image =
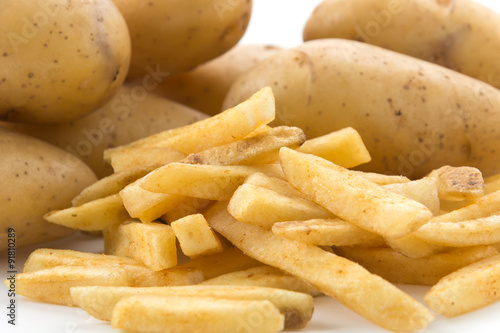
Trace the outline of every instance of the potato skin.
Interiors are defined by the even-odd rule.
[[[72,1],[60,0],[41,1],[29,0],[0,0],[0,80],[0,120],[50,124],[67,122],[93,111],[110,99],[117,91],[124,81],[129,65],[131,52],[130,39],[125,21],[111,0],[76,0]]]
[[[77,156],[90,166],[99,178],[112,174],[112,167],[103,161],[103,151],[108,148],[122,145],[167,129],[183,126],[208,117],[206,115],[190,108],[163,98],[148,92],[145,86],[153,85],[155,81],[151,79],[144,85],[124,85],[112,99],[102,107],[95,111],[70,123],[57,125],[37,125],[0,122],[0,127],[4,127],[34,136],[57,146]]]
[[[443,67],[374,46],[353,41],[337,39],[324,39],[305,43],[296,49],[285,50],[261,62],[237,79],[226,96],[224,107],[235,105],[265,85],[271,86],[275,95],[277,118],[275,125],[297,126],[304,130],[309,139],[349,126],[358,130],[373,158],[372,162],[365,165],[361,169],[385,173],[401,174],[414,178],[421,177],[433,169],[445,165],[467,165],[477,167],[487,176],[500,171],[500,155],[497,150],[500,145],[500,111],[493,106],[500,105],[500,91],[484,83]]]
[[[316,9],[310,17],[305,27],[303,35],[305,41],[324,38],[342,38],[356,40],[372,44],[438,64],[478,79],[500,88],[500,64],[497,59],[500,52],[500,15],[473,0],[325,0]]]
[[[71,199],[75,196],[84,188],[97,180],[90,168],[77,158],[58,148],[34,138],[25,135],[0,128],[0,150],[2,157],[2,163],[0,163],[0,174],[2,174],[2,190],[0,194],[0,210],[2,214],[0,218],[0,249],[4,251],[7,247],[7,236],[9,227],[15,228],[15,235],[16,247],[54,240],[72,234],[74,230],[47,222],[43,219],[43,215],[52,210],[65,208],[71,205]]]
[[[157,69],[162,72],[173,74],[188,70],[222,54],[235,45],[243,35],[249,22],[252,5],[252,0],[233,0],[229,1],[219,0],[212,1],[200,0],[151,0],[147,1],[139,0],[113,0],[125,18],[130,31],[132,42],[132,60],[129,75],[130,79],[147,75],[149,71]]]
[[[275,46],[265,45],[237,45],[226,53],[214,59],[200,65],[190,71],[184,72],[167,77],[153,92],[163,97],[173,100],[210,115],[214,115],[222,111],[222,105],[224,98],[235,79],[241,74],[245,72],[262,60],[278,52],[281,48]]]

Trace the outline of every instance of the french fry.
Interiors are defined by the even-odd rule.
[[[351,170],[351,172],[352,172],[376,184],[381,185],[386,185],[411,182],[410,181],[410,179],[404,176],[394,175],[388,175],[376,173]]]
[[[138,184],[142,189],[153,192],[173,194],[215,200],[229,200],[236,189],[244,182],[245,178],[254,173],[258,172],[262,172],[275,177],[281,175],[281,168],[277,165],[239,166],[197,165],[178,163],[171,163],[155,170],[139,180]]]
[[[498,250],[492,246],[479,246],[475,247],[454,249],[450,251],[417,259],[407,257],[389,248],[371,248],[343,247],[334,249],[337,254],[360,264],[372,273],[376,274],[393,283],[399,284],[422,285],[430,286],[435,284],[443,277],[463,267],[480,260],[497,254]]]
[[[241,285],[275,288],[309,294],[312,296],[317,296],[322,294],[310,284],[294,276],[288,274],[274,267],[265,265],[234,272],[218,276],[208,280],[203,281],[200,285],[215,285],[238,286],[243,286]]]
[[[445,251],[448,247],[430,243],[425,241],[421,238],[415,235],[414,232],[399,238],[386,238],[385,240],[388,245],[395,250],[403,254],[408,257],[413,258],[422,258],[437,254]]]
[[[136,181],[119,192],[126,210],[131,217],[140,219],[143,223],[147,223],[156,220],[170,210],[173,209],[187,199],[185,196],[173,194],[155,193],[142,189]]]
[[[447,317],[453,317],[481,308],[494,302],[500,300],[500,254],[482,260],[461,269],[443,278],[435,285],[431,289],[425,296],[425,301],[432,310]]]
[[[222,299],[245,300],[268,300],[272,302],[285,317],[285,329],[299,329],[304,327],[310,321],[313,311],[313,300],[310,295],[281,289],[250,286],[227,286],[193,285],[195,286],[138,288],[130,287],[76,287],[71,289],[71,296],[75,303],[95,318],[107,321],[111,320],[113,308],[120,299],[125,297],[137,295],[175,296],[194,297],[210,297]]]
[[[136,147],[134,148],[129,148],[122,150],[120,150],[113,154],[110,163],[115,173],[128,170],[141,168],[147,168],[151,166],[159,166],[174,162],[178,162],[187,156],[183,153],[175,149],[168,147]]]
[[[223,248],[221,243],[217,236],[211,228],[202,214],[193,214],[185,217],[171,223],[171,227],[179,242],[182,252],[188,257],[193,258],[222,252]]]
[[[226,165],[253,164],[257,161],[261,164],[263,164],[277,160],[280,147],[296,148],[305,141],[305,135],[301,129],[295,127],[279,126],[281,127],[269,128],[254,135],[225,145],[219,146],[194,154],[190,154],[183,162],[193,164]]]
[[[291,197],[283,195],[269,189],[249,184],[242,184],[234,193],[229,202],[228,209],[231,215],[240,221],[254,224],[262,226],[270,230],[274,223],[284,221],[297,220],[303,220],[315,218],[333,218],[333,214],[310,200],[299,197]]]
[[[135,259],[110,255],[105,255],[81,252],[69,250],[47,249],[38,249],[31,253],[24,266],[23,272],[34,272],[59,266],[96,267],[103,267],[120,268],[126,271],[130,278],[130,285],[140,287],[196,284],[203,281],[203,275],[201,271],[191,267],[175,267],[157,272],[151,270]]]
[[[118,193],[113,195],[86,203],[80,206],[68,208],[61,210],[52,211],[44,215],[45,219],[50,222],[75,229],[88,231],[101,230],[117,225],[131,218],[129,217],[121,198]]]
[[[92,201],[116,194],[126,186],[132,183],[136,180],[144,176],[156,167],[142,167],[144,168],[131,169],[121,172],[117,172],[98,181],[84,189],[81,193],[72,200],[72,206],[79,206]]]
[[[175,207],[166,212],[162,217],[162,220],[166,222],[166,223],[170,223],[179,219],[185,217],[189,215],[201,213],[205,211],[213,202],[212,200],[197,198],[187,198],[184,200]]]
[[[415,201],[419,202],[428,208],[434,215],[438,215],[440,210],[440,201],[438,195],[437,183],[435,178],[429,177],[424,177],[424,178],[417,180],[404,183],[399,183],[384,185],[383,187],[393,192],[404,196]]]
[[[236,247],[232,247],[223,251],[223,252],[189,260],[179,266],[182,267],[196,270],[202,272],[203,276],[205,280],[221,275],[254,267],[261,266],[262,263],[246,255]]]
[[[286,196],[293,197],[299,197],[303,198],[308,199],[305,195],[298,191],[294,188],[286,181],[282,179],[274,177],[270,177],[262,173],[255,173],[246,178],[244,184],[248,184],[265,188],[276,192]]]
[[[350,127],[332,132],[326,135],[312,139],[307,140],[298,150],[299,152],[312,154],[330,161],[345,168],[351,168],[371,161],[371,157],[358,132],[354,129]]]
[[[111,323],[112,327],[135,332],[162,333],[193,332],[200,332],[209,333],[254,331],[262,333],[272,333],[281,331],[284,327],[285,318],[271,302],[266,300],[259,301],[235,300],[215,298],[144,295],[138,295],[120,299],[114,308]]]
[[[439,196],[442,199],[453,201],[457,201],[474,199],[484,195],[484,181],[481,173],[477,168],[469,167],[460,167],[444,166],[431,172],[428,177],[436,178]]]
[[[433,315],[421,304],[388,282],[377,276],[370,273],[359,265],[339,256],[325,251],[317,247],[289,240],[275,236],[272,232],[258,226],[237,221],[226,211],[227,202],[219,202],[210,208],[205,215],[207,220],[211,226],[247,254],[266,264],[279,268],[312,284],[320,291],[336,299],[365,318],[387,329],[397,332],[415,331],[426,327],[433,319]]]
[[[271,122],[275,117],[275,103],[273,94],[271,88],[265,87],[240,104],[217,115],[186,126],[159,133],[123,146],[109,149],[104,152],[104,160],[110,162],[114,153],[133,147],[171,147],[186,154],[195,153],[210,148],[226,144],[243,138],[256,129]]]
[[[500,212],[500,191],[497,191],[484,196],[477,199],[470,204],[464,207],[445,214],[434,217],[429,223],[440,222],[457,222],[475,219],[489,216],[496,213]]]
[[[435,222],[426,224],[417,230],[414,234],[427,242],[439,245],[456,247],[471,246],[486,244],[494,244],[500,242],[500,215],[492,215],[487,217],[472,220],[457,222]]]
[[[279,222],[272,225],[272,231],[275,235],[307,244],[326,246],[340,246],[353,245],[366,242],[379,236],[354,225],[341,219],[315,219],[300,221]]]
[[[146,224],[142,223],[133,222],[120,225],[117,229],[114,250],[112,254],[119,256],[124,256],[136,259],[153,271],[160,271],[177,265],[177,250],[176,237],[171,226],[158,223],[150,223]]]
[[[53,268],[27,273],[21,273],[16,275],[16,293],[20,295],[40,301],[45,302],[70,306],[77,306],[72,300],[70,294],[70,288],[76,286],[130,286],[128,274],[124,269],[108,267],[86,267],[64,266],[59,266]]]
[[[401,237],[417,229],[422,225],[428,222],[432,216],[432,212],[423,205],[415,201],[394,193],[379,186],[359,175],[325,160],[312,155],[300,153],[283,147],[280,151],[280,161],[287,180],[296,188],[305,194],[313,201],[319,204],[336,215],[360,227],[385,237],[394,238]]]

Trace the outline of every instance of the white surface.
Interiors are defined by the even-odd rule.
[[[80,309],[39,303],[27,299],[21,296],[16,297],[16,326],[7,325],[7,306],[9,301],[6,288],[0,288],[0,332],[59,333],[116,332],[108,324],[92,318]],[[249,28],[241,43],[248,44],[271,44],[287,47],[295,46],[302,42],[302,28],[311,12],[320,1],[316,0],[254,0],[254,10]],[[365,320],[332,299],[327,297],[316,298],[315,307],[315,313],[312,321],[304,333],[334,332],[338,333],[357,332],[375,333],[380,332],[387,332]],[[500,332],[500,301],[488,307],[453,319],[447,319],[439,316],[424,333],[463,333],[467,332],[496,333]],[[64,248],[93,252],[102,252],[102,244],[100,240],[87,236],[77,235],[67,239],[44,245],[45,247]],[[420,301],[428,288],[424,287],[402,286],[400,287]],[[33,248],[26,248],[18,251],[16,260],[17,272],[21,271],[23,263]],[[4,279],[7,275],[6,256],[2,255],[0,259],[0,276]],[[500,12],[500,3],[492,0],[481,0],[480,2]]]

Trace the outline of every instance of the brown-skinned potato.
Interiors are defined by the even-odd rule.
[[[0,122],[0,128],[4,127],[34,136],[57,146],[79,157],[91,167],[99,178],[109,175],[113,171],[110,165],[103,161],[103,151],[108,148],[122,145],[167,129],[183,126],[205,118],[206,115],[188,107],[166,99],[147,91],[146,85],[157,83],[151,76],[145,85],[123,85],[113,99],[97,110],[70,123],[55,125],[41,125]]]
[[[211,1],[199,0],[173,0],[165,1],[151,0],[147,1],[137,0],[113,0],[123,15],[129,28],[132,41],[132,57],[129,78],[141,77],[153,71],[170,74],[186,71],[196,66],[222,54],[235,45],[243,35],[249,22],[252,5],[252,0]]]
[[[500,66],[498,60],[500,49],[500,32],[497,27],[500,23],[500,15],[483,5],[472,0],[325,0],[316,9],[310,17],[304,29],[304,41],[323,38],[341,38],[357,40],[382,47],[438,64],[483,81],[500,88]]]
[[[43,1],[25,0],[0,0],[0,95],[0,120],[50,124],[69,122],[93,111],[108,101],[118,90],[124,81],[129,67],[131,53],[130,38],[125,21],[111,0],[76,0],[72,1],[60,0]]]
[[[0,249],[5,250],[8,243],[8,234],[13,234],[9,238],[15,240],[15,246],[18,247],[56,239],[72,234],[74,230],[49,223],[43,219],[43,215],[51,210],[64,208],[71,205],[71,199],[83,189],[97,180],[92,170],[76,157],[56,147],[26,135],[0,128],[0,150],[2,157],[2,163],[0,163],[0,173],[2,177],[2,190],[0,194]]]
[[[224,107],[230,107],[243,100],[263,86],[271,86],[276,99],[276,124],[301,127],[309,139],[349,126],[355,128],[360,134],[372,157],[372,161],[362,167],[364,170],[405,175],[416,179],[443,165],[465,165],[477,167],[487,176],[500,171],[500,155],[498,149],[500,142],[500,133],[497,129],[500,122],[500,111],[493,106],[500,104],[500,91],[487,84],[443,67],[367,44],[341,39],[325,39],[307,42],[297,48],[283,51],[262,61],[236,80],[225,99]]]

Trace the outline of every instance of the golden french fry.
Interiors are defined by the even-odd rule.
[[[223,248],[221,243],[217,236],[207,222],[202,214],[193,214],[172,222],[171,227],[179,242],[182,252],[188,257],[193,258],[222,252]]]
[[[258,226],[237,221],[227,211],[225,202],[219,202],[210,208],[205,214],[207,220],[211,226],[247,254],[266,264],[279,268],[312,284],[320,291],[336,299],[365,318],[387,329],[397,332],[405,332],[423,329],[433,320],[433,315],[421,304],[388,282],[377,276],[370,273],[359,265],[339,256],[325,251],[317,247],[289,240],[275,236],[272,232]]]
[[[187,198],[184,200],[175,207],[166,212],[162,217],[162,218],[166,223],[170,223],[179,219],[185,217],[189,215],[201,213],[209,207],[213,202],[212,200],[197,198]]]
[[[307,140],[298,150],[299,152],[312,154],[330,161],[345,168],[351,168],[371,161],[371,157],[358,132],[354,129],[350,127],[345,128],[317,138]]]
[[[170,287],[151,287],[147,288],[125,287],[76,287],[71,289],[71,296],[75,303],[91,315],[98,319],[109,321],[111,320],[113,308],[121,298],[136,295],[178,296],[193,297],[208,297],[239,300],[269,300],[276,306],[285,317],[285,329],[298,329],[302,328],[310,321],[313,311],[313,300],[311,296],[307,294],[280,289],[250,286],[230,286],[194,285],[192,286]]]
[[[116,239],[112,241],[115,243],[112,254],[119,256],[124,256],[136,259],[153,271],[160,271],[177,265],[177,251],[176,238],[171,226],[158,223],[142,223],[132,222],[118,226],[116,233]]]
[[[307,199],[299,197],[290,197],[266,188],[252,185],[247,183],[240,186],[234,193],[229,202],[228,209],[231,215],[240,221],[259,225],[269,229],[277,222],[294,220],[295,219],[303,220],[315,218],[332,218],[334,215],[322,207]]]
[[[421,238],[415,235],[415,232],[414,232],[399,238],[386,238],[385,240],[388,245],[395,250],[403,254],[408,257],[413,258],[422,258],[437,254],[442,252],[449,248],[435,244],[430,243],[425,241]]]
[[[496,174],[496,175],[491,176],[484,179],[485,185],[484,191],[486,195],[497,191],[500,191],[500,174]]]
[[[184,196],[173,194],[155,193],[142,189],[137,181],[129,185],[119,192],[126,210],[131,217],[140,219],[142,222],[147,223],[159,218],[167,212],[176,207],[185,200],[188,198]]]
[[[496,213],[500,212],[500,191],[496,191],[475,200],[470,204],[464,207],[439,216],[434,217],[429,223],[440,222],[457,222],[475,219],[489,216]]]
[[[72,200],[72,206],[79,206],[92,201],[116,194],[126,186],[132,183],[136,180],[144,176],[156,167],[144,167],[142,168],[132,169],[120,172],[116,172],[111,175],[101,179],[83,190],[79,195]]]
[[[288,274],[275,267],[264,265],[240,271],[233,272],[218,276],[204,281],[199,285],[216,285],[239,286],[243,286],[241,285],[275,288],[309,294],[312,296],[317,296],[322,294],[310,284],[294,276]]]
[[[271,122],[275,117],[275,106],[274,97],[271,88],[265,87],[240,104],[219,114],[214,116],[183,127],[177,128],[156,134],[152,136],[144,138],[124,146],[109,149],[104,152],[104,160],[110,162],[114,153],[133,147],[170,147],[178,150],[186,154],[195,153],[210,148],[226,144],[243,138],[256,129]]]
[[[439,195],[440,198],[451,201],[459,201],[467,199],[474,199],[484,195],[484,181],[481,173],[477,168],[469,167],[460,167],[444,166],[431,172],[428,177],[436,178]]]
[[[498,250],[492,246],[476,246],[478,247],[461,248],[423,258],[416,259],[407,257],[389,248],[373,248],[343,247],[334,249],[337,254],[360,264],[372,273],[376,274],[393,283],[399,284],[426,285],[430,286],[435,284],[443,277],[461,268],[477,261],[497,254]]]
[[[275,235],[307,244],[326,246],[338,246],[353,245],[365,242],[378,237],[379,236],[366,230],[358,227],[337,217],[336,219],[315,219],[300,221],[279,222],[272,225],[272,231]]]
[[[88,231],[101,230],[117,225],[131,218],[129,217],[121,198],[118,193],[113,195],[86,203],[80,206],[67,208],[62,210],[52,211],[44,215],[44,217],[47,221],[75,229]]]
[[[376,184],[381,185],[386,185],[402,183],[410,182],[410,179],[404,176],[394,175],[388,175],[376,173],[351,170],[351,172],[352,172]]]
[[[150,166],[159,166],[174,162],[178,162],[187,156],[183,153],[175,149],[168,147],[134,147],[116,151],[117,152],[112,155],[110,163],[112,166],[115,173],[117,172],[140,168],[147,168]]]
[[[424,177],[424,178],[417,180],[404,183],[399,183],[384,185],[384,188],[413,200],[419,202],[428,208],[434,215],[438,215],[440,210],[440,201],[438,195],[437,183],[435,178],[429,177]]]
[[[273,333],[281,331],[284,327],[285,318],[271,302],[266,300],[257,301],[220,299],[222,298],[144,295],[143,295],[125,297],[119,300],[113,310],[111,323],[113,328],[120,328],[127,331],[157,333],[200,332],[208,333],[253,331],[263,333]]]
[[[191,267],[174,267],[160,271],[152,271],[141,263],[135,259],[110,255],[94,254],[69,250],[47,249],[38,249],[31,253],[24,266],[23,272],[33,272],[59,266],[98,267],[109,267],[120,268],[126,271],[130,278],[130,285],[140,287],[196,284],[203,281],[203,275],[201,271]]]
[[[236,189],[244,182],[245,178],[254,173],[258,172],[262,172],[275,177],[281,175],[281,169],[279,165],[233,166],[205,165],[197,165],[178,163],[171,163],[155,170],[139,180],[137,184],[145,190],[153,192],[166,193],[215,200],[229,200]]]
[[[128,273],[123,269],[110,267],[86,267],[64,266],[59,266],[34,272],[16,274],[15,278],[16,292],[17,294],[40,301],[45,302],[70,306],[77,306],[72,300],[70,294],[70,288],[77,286],[130,286]]]
[[[439,245],[456,247],[471,246],[487,244],[494,244],[500,242],[500,215],[492,215],[487,217],[472,220],[457,222],[434,222],[426,224],[417,230],[414,234],[427,242]]]
[[[389,191],[357,174],[323,159],[312,155],[300,153],[283,147],[280,151],[280,160],[285,176],[290,183],[314,201],[338,216],[360,227],[383,236],[392,238],[401,237],[417,229],[422,225],[428,222],[433,215],[425,206],[415,201]]]
[[[294,188],[286,181],[282,179],[274,177],[270,177],[262,173],[255,173],[246,178],[244,183],[269,189],[276,192],[286,196],[293,197],[299,197],[307,199],[305,195]]]
[[[223,252],[203,257],[192,259],[180,265],[182,267],[201,271],[205,280],[221,275],[236,271],[243,270],[263,265],[262,263],[244,254],[242,251],[235,247],[224,250]]]
[[[254,135],[225,145],[219,146],[194,154],[190,155],[181,162],[193,164],[228,165],[249,164],[255,164],[256,161],[261,164],[277,160],[280,147],[285,147],[296,148],[305,141],[305,135],[301,129],[295,127],[279,126],[281,127],[269,128]]]
[[[432,310],[447,317],[454,317],[472,311],[490,304],[496,301],[500,300],[500,254],[482,260],[465,267],[443,278],[435,285],[431,289],[425,296],[425,301]]]

